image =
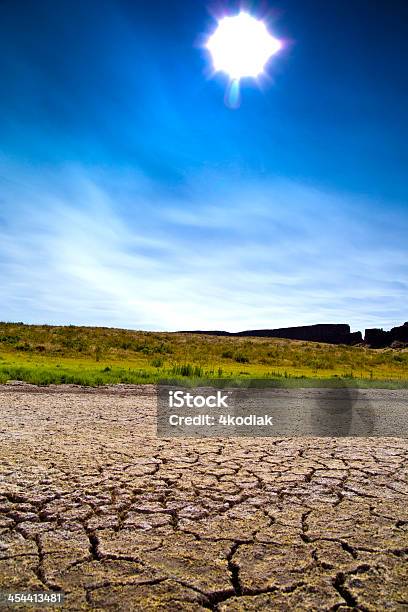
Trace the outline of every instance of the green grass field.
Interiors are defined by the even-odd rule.
[[[388,349],[382,350],[279,339],[239,337],[222,337],[160,332],[145,332],[116,329],[67,326],[26,325],[19,323],[0,323],[0,383],[12,380],[20,380],[40,385],[69,383],[93,386],[118,383],[156,383],[163,379],[192,384],[217,379],[223,384],[243,384],[250,379],[260,379],[268,384],[280,386],[349,385],[383,387],[408,387],[408,349]]]

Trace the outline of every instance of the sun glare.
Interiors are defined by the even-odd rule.
[[[222,18],[218,23],[218,26],[205,45],[211,54],[215,71],[227,73],[232,80],[239,80],[245,77],[258,77],[264,72],[264,68],[270,57],[282,48],[282,43],[268,32],[265,23],[244,12],[240,12],[239,14]]]

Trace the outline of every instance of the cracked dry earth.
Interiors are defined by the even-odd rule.
[[[157,439],[155,433],[155,389],[151,387],[125,388],[88,392],[77,389],[37,389],[24,386],[19,389],[3,387],[0,393],[0,589],[57,589],[66,592],[64,610],[218,610],[224,612],[247,610],[408,610],[407,554],[408,550],[408,441],[394,438],[358,439],[311,438]]]

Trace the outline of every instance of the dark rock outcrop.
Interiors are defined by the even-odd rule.
[[[408,322],[406,322],[401,326],[393,327],[390,331],[385,331],[381,328],[373,328],[365,330],[365,342],[372,348],[382,348],[387,346],[391,346],[394,342],[404,343],[408,343]]]
[[[361,332],[351,333],[349,324],[317,324],[315,325],[292,327],[275,329],[255,330],[251,330],[239,332],[235,335],[242,336],[269,337],[290,339],[319,342],[338,344],[350,344],[362,341]]]
[[[183,333],[190,333],[223,336],[239,336],[280,338],[338,344],[356,344],[362,342],[362,337],[361,332],[350,332],[350,326],[347,324],[317,324],[315,325],[303,326],[273,329],[249,330],[233,333],[222,331],[204,331],[198,330]]]
[[[359,344],[363,342],[363,339],[361,331],[357,331],[355,332],[351,332],[349,336],[349,342],[346,344],[354,345]]]
[[[201,330],[181,332],[186,333],[202,334],[219,336],[260,337],[280,338],[336,344],[356,345],[363,342],[361,331],[351,332],[349,324],[317,324],[313,325],[292,327],[273,329],[249,330],[240,332],[212,331],[201,331]],[[394,327],[390,331],[386,331],[381,328],[370,328],[365,330],[364,343],[371,348],[382,348],[386,347],[401,348],[408,346],[408,321],[401,326]]]
[[[406,322],[401,326],[392,328],[390,334],[391,332],[392,341],[408,342],[408,322]]]
[[[384,330],[379,328],[370,328],[365,330],[365,341],[370,347],[375,348],[381,348],[386,346],[391,343],[390,332]]]

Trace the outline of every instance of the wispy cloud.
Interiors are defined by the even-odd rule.
[[[38,172],[10,165],[3,159],[0,183],[0,270],[1,276],[0,319],[32,322],[69,323],[151,329],[222,328],[232,330],[325,322],[351,322],[353,329],[373,325],[389,326],[407,319],[405,308],[408,287],[407,220],[397,211],[382,212],[384,207],[371,202],[284,180],[245,181],[236,176],[195,176],[178,192],[167,193],[139,173],[108,176],[100,171],[71,167]]]

